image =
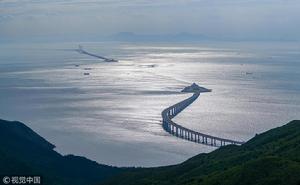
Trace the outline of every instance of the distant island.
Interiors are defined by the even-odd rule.
[[[257,135],[253,138],[241,146],[231,145],[224,146],[210,153],[203,153],[191,158],[181,164],[163,167],[149,168],[118,168],[100,164],[85,158],[72,155],[63,156],[52,149],[56,147],[47,141],[21,122],[0,120],[0,177],[18,174],[27,175],[41,175],[43,184],[48,185],[91,185],[95,184],[102,185],[189,185],[265,185],[300,185],[300,120],[292,121],[285,125]]]

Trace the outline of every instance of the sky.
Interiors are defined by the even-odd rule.
[[[0,40],[11,39],[33,38],[46,37],[52,38],[75,37],[73,38],[103,37],[115,34],[119,32],[133,32],[139,34],[175,34],[183,32],[217,38],[242,39],[253,39],[262,40],[267,39],[300,40],[300,0],[0,0]]]

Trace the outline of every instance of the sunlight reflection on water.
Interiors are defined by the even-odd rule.
[[[176,138],[164,132],[161,126],[161,111],[166,107],[186,98],[190,94],[179,94],[180,90],[191,83],[196,81],[199,85],[214,90],[210,93],[201,94],[199,99],[174,119],[178,123],[201,132],[237,140],[246,140],[258,133],[282,124],[290,120],[299,118],[300,102],[299,56],[290,50],[275,55],[272,49],[261,51],[250,49],[236,49],[232,46],[227,48],[200,45],[182,46],[166,44],[157,46],[148,44],[143,45],[91,43],[85,43],[87,49],[120,59],[120,63],[103,63],[93,58],[63,49],[73,48],[77,44],[71,43],[54,43],[56,44],[1,46],[0,58],[1,63],[0,76],[0,101],[2,106],[0,114],[2,119],[18,120],[23,121],[51,142],[55,144],[60,152],[86,156],[101,163],[123,166],[158,166],[181,162],[192,156],[201,152],[207,152],[214,149],[207,146],[196,144]],[[14,53],[16,48],[23,52]]]

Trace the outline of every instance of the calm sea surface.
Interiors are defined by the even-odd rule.
[[[211,151],[215,148],[189,142],[169,135],[161,127],[161,111],[166,107],[184,99],[191,94],[180,94],[181,89],[194,82],[213,91],[209,93],[204,93],[189,107],[173,120],[187,127],[201,132],[226,138],[246,141],[256,134],[281,125],[293,119],[300,119],[300,43],[213,43],[191,44],[139,44],[94,42],[96,43],[80,43],[90,52],[119,59],[119,63],[104,63],[95,58],[80,54],[72,50],[77,48],[78,43],[16,44],[0,44],[0,119],[20,120],[57,146],[56,150],[64,154],[81,155],[101,163],[120,166],[158,166],[179,163],[196,154]]]

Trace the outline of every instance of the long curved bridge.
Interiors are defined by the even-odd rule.
[[[78,49],[75,50],[81,54],[83,54],[87,55],[101,59],[106,62],[118,62],[118,60],[113,59],[104,57],[99,55],[98,55],[85,51],[81,45],[80,44]]]
[[[188,98],[178,103],[167,108],[162,111],[163,126],[164,130],[177,137],[188,140],[194,142],[217,147],[224,146],[229,144],[240,145],[244,143],[244,142],[227,139],[213,136],[195,131],[192,130],[184,127],[172,121],[172,117],[173,118],[191,104],[198,98],[200,94],[200,90],[196,90],[191,97]]]

